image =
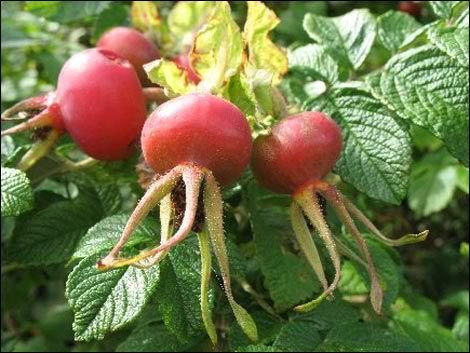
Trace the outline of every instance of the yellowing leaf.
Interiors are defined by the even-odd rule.
[[[186,46],[188,50],[192,44],[193,38],[197,32],[207,20],[215,6],[215,1],[181,1],[176,3],[168,15],[168,25],[170,32],[176,37],[176,43],[178,43],[183,52]]]
[[[133,26],[139,30],[144,32],[149,30],[153,30],[159,26],[161,22],[158,12],[157,8],[152,1],[133,1],[131,8],[131,21]]]
[[[150,80],[155,83],[163,87],[166,95],[169,97],[173,97],[194,91],[196,87],[188,78],[187,72],[177,66],[174,62],[162,59],[159,59],[144,65],[144,68]]]
[[[232,18],[229,4],[225,1],[221,1],[216,3],[214,10],[206,23],[197,34],[190,55],[191,65],[197,73],[202,79],[199,85],[198,89],[215,93],[234,75],[237,73],[242,62],[243,52],[243,41],[239,28]]]
[[[269,32],[277,26],[280,21],[272,10],[268,9],[261,1],[248,1],[248,10],[247,19],[245,24],[243,36],[248,48],[248,62],[256,68],[266,70],[272,73],[274,76],[275,83],[279,82],[282,75],[287,72],[287,57],[285,52],[274,44],[269,37]]]

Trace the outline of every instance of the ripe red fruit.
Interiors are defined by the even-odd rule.
[[[126,27],[115,27],[102,35],[96,46],[99,48],[109,49],[130,62],[135,69],[143,86],[149,86],[152,84],[143,68],[143,65],[156,59],[160,58],[159,52],[152,42],[141,33],[134,29]]]
[[[219,186],[227,185],[239,178],[249,163],[252,147],[250,128],[242,112],[230,102],[208,94],[196,93],[178,97],[159,106],[147,120],[142,131],[141,142],[145,161],[159,176],[148,188],[131,215],[118,241],[108,255],[97,262],[98,269],[103,270],[130,265],[141,267],[149,267],[159,262],[165,257],[169,250],[190,236],[196,220],[196,216],[199,206],[204,219],[204,231],[199,234],[202,270],[201,285],[201,309],[204,324],[213,344],[218,340],[209,310],[207,293],[211,266],[209,236],[213,245],[213,250],[218,262],[227,298],[237,321],[246,335],[255,342],[257,338],[256,325],[248,312],[234,300],[231,287],[228,255],[224,240],[223,217],[223,202]],[[138,255],[128,258],[119,257],[122,248],[138,225],[157,203],[160,203],[162,226],[161,243],[152,249],[142,250]],[[185,193],[184,211],[175,233],[171,234],[170,220],[175,213],[176,207],[172,205],[171,194],[179,188],[183,181]]]
[[[251,165],[253,173],[259,182],[267,188],[275,192],[292,194],[292,199],[290,215],[292,225],[299,247],[317,276],[324,289],[323,293],[309,302],[294,308],[299,311],[308,311],[313,309],[334,291],[340,281],[341,265],[340,258],[335,239],[322,213],[317,194],[321,194],[336,212],[340,220],[354,239],[364,259],[371,283],[370,298],[373,307],[377,314],[381,312],[383,292],[375,266],[366,242],[354,222],[353,216],[359,220],[377,239],[389,245],[395,246],[425,240],[428,231],[417,234],[410,234],[395,240],[388,239],[377,229],[367,217],[339,192],[336,187],[322,180],[333,168],[341,153],[342,141],[340,127],[326,114],[319,112],[306,112],[287,117],[275,126],[268,135],[260,135],[254,142],[253,153]],[[320,257],[304,217],[306,217],[317,231],[327,250],[335,271],[335,275],[332,282],[328,284]]]
[[[185,164],[191,164],[211,170],[216,179],[222,186],[230,184],[240,177],[250,160],[252,145],[250,128],[242,112],[233,104],[221,98],[206,94],[190,94],[176,98],[161,105],[153,112],[144,125],[141,138],[143,153],[146,161],[156,173],[163,174],[178,165]]]
[[[91,157],[101,160],[118,160],[127,157],[133,150],[133,143],[138,139],[146,117],[145,99],[137,77],[130,63],[109,50],[101,49],[89,49],[76,54],[67,61],[60,72],[55,100],[60,107],[65,128],[82,150]]]
[[[172,61],[176,63],[179,67],[187,71],[188,77],[189,80],[196,84],[200,81],[199,77],[193,69],[190,64],[189,58],[188,54],[180,54],[172,59]]]
[[[259,135],[253,144],[252,168],[253,174],[262,185],[275,192],[284,193],[293,193],[300,188],[312,182],[321,180],[332,170],[340,154],[342,145],[341,131],[335,121],[322,112],[305,112],[294,115],[282,120],[278,125],[274,126],[270,135]]]
[[[408,13],[410,15],[415,17],[419,17],[421,14],[422,9],[422,5],[420,2],[412,1],[400,1],[398,5],[398,10],[402,12]]]
[[[22,111],[40,111],[40,113],[26,121],[2,132],[2,136],[31,129],[46,128],[48,134],[44,140],[38,143],[34,151],[26,155],[28,160],[20,162],[21,169],[28,169],[34,162],[47,153],[62,132],[68,132],[83,152],[98,160],[117,160],[125,158],[132,152],[134,142],[138,139],[146,117],[146,102],[142,89],[135,71],[130,63],[113,52],[108,50],[95,48],[82,51],[74,55],[64,64],[59,75],[57,90],[53,93],[38,97],[31,98],[19,103],[2,114],[3,119]]]

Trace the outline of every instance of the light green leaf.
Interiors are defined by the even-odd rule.
[[[191,347],[187,343],[183,343],[161,323],[154,322],[147,325],[136,328],[123,342],[118,345],[116,352],[179,352],[186,351]]]
[[[159,59],[144,65],[144,68],[150,80],[154,83],[163,87],[166,95],[170,97],[173,97],[185,94],[195,90],[196,86],[189,80],[187,71],[177,66],[174,62],[163,59]]]
[[[380,41],[387,49],[393,53],[396,53],[408,35],[421,27],[421,24],[411,16],[403,12],[391,10],[378,17],[377,21],[378,25],[378,37]]]
[[[33,208],[33,198],[32,189],[28,178],[25,173],[17,169],[1,167],[1,213],[2,217],[13,216],[17,216]]]
[[[469,162],[468,127],[468,67],[463,66],[444,52],[431,45],[425,45],[420,47],[411,49],[394,56],[387,64],[385,71],[381,74],[368,76],[368,82],[374,96],[379,99],[402,118],[426,129],[444,141],[449,151],[467,166]]]
[[[16,227],[8,249],[10,261],[21,264],[28,265],[41,265],[59,263],[66,261],[73,253],[78,242],[84,236],[88,229],[100,219],[103,214],[100,203],[94,198],[82,197],[78,197],[77,199],[65,201],[57,202],[43,209],[29,217],[23,222]]]
[[[446,28],[432,27],[428,32],[429,40],[442,51],[448,54],[452,58],[456,60],[464,67],[469,67],[469,33],[468,29],[462,28]]]
[[[469,28],[469,2],[467,1],[460,1],[459,3],[453,6],[452,11],[452,16],[454,21],[453,21],[456,27],[461,28]]]
[[[312,39],[320,44],[334,48],[339,56],[340,62],[345,61],[351,65],[354,69],[358,69],[364,61],[369,53],[375,40],[376,32],[376,22],[374,17],[367,9],[357,9],[338,17],[330,18],[312,14],[306,14],[304,18],[304,28]]]
[[[315,110],[325,112],[338,122],[342,129],[343,137],[343,150],[335,169],[344,180],[371,197],[395,204],[399,204],[406,195],[408,184],[408,177],[411,161],[410,138],[405,128],[395,120],[391,112],[387,109],[377,100],[364,91],[354,88],[332,89],[328,96],[323,96],[306,103],[305,107],[309,110]]]
[[[112,248],[119,239],[130,216],[129,214],[125,214],[121,215],[115,215],[105,218],[88,230],[86,234],[81,240],[76,249],[73,255],[74,259],[84,258]],[[156,221],[149,217],[141,223],[133,233],[126,245],[128,248],[139,244],[153,241],[156,244],[159,237],[159,227]]]
[[[326,47],[316,44],[310,44],[299,48],[292,51],[288,52],[289,69],[292,70],[292,69],[302,71],[302,74],[315,73],[325,81],[332,85],[339,80],[339,70],[338,65],[334,59],[330,55]]]
[[[452,13],[452,7],[460,1],[429,1],[430,6],[432,10],[435,15],[441,18],[450,18],[450,17]]]
[[[168,257],[160,263],[161,273],[161,279],[156,290],[156,295],[158,299],[157,305],[165,324],[169,331],[178,337],[181,342],[187,342],[198,335],[205,335],[205,330],[202,318],[201,308],[199,300],[200,296],[201,274],[201,264],[197,239],[194,234],[176,247],[170,252]],[[213,301],[213,295],[211,291],[209,294],[209,306]]]
[[[180,46],[182,52],[186,52],[185,48],[189,49],[193,42],[194,35],[205,23],[213,10],[215,5],[215,1],[178,1],[172,8],[167,17],[168,27],[170,31],[175,37],[177,45]]]
[[[105,335],[118,329],[130,323],[139,315],[152,294],[159,279],[159,266],[154,266],[145,270],[137,269],[133,267],[115,269],[107,272],[101,272],[96,269],[96,262],[99,256],[93,255],[82,260],[69,275],[66,286],[66,296],[74,314],[73,328],[75,333],[75,339],[79,341],[89,341],[93,339],[103,339]]]
[[[161,19],[156,5],[151,1],[134,1],[132,4],[130,14],[132,25],[134,27],[140,31],[145,32],[158,30],[161,25]]]
[[[243,37],[248,49],[248,63],[257,69],[267,70],[273,77],[274,84],[278,83],[281,78],[287,71],[287,57],[284,51],[274,44],[269,38],[269,34],[280,22],[275,13],[260,1],[247,1],[248,11],[244,29]]]
[[[289,214],[288,210],[290,198],[271,194],[262,190],[254,181],[248,184],[245,196],[248,201],[247,205],[257,250],[257,257],[264,275],[264,282],[277,309],[284,310],[311,298],[320,290],[318,281],[303,257],[288,245],[294,238],[289,220]]]
[[[202,79],[200,86],[202,90],[206,91],[217,92],[231,77],[237,73],[242,61],[243,48],[244,46],[242,36],[239,28],[232,18],[229,4],[225,1],[217,2],[211,15],[205,24],[196,35],[193,46],[190,53],[190,62],[195,71]]]
[[[432,213],[437,212],[445,208],[451,200],[457,184],[457,169],[455,160],[442,151],[428,155],[422,160],[415,163],[413,167],[410,179],[410,186],[408,196],[408,203],[411,209],[421,216],[427,216]]]
[[[468,194],[469,192],[469,169],[462,166],[457,167],[457,186],[463,191]]]

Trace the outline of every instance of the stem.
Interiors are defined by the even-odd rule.
[[[53,117],[47,109],[24,122],[14,126],[8,129],[1,131],[1,137],[8,135],[33,129],[43,127],[52,126]]]
[[[313,269],[325,291],[327,290],[328,286],[320,256],[311,235],[301,210],[297,203],[294,200],[291,204],[290,215],[291,213],[291,221],[295,236],[302,252]]]
[[[321,302],[335,290],[338,284],[340,277],[340,256],[337,250],[330,230],[323,217],[314,188],[311,186],[306,188],[294,196],[295,201],[297,201],[302,208],[304,212],[314,226],[318,231],[320,236],[325,244],[335,269],[335,276],[332,283],[330,285],[320,296],[307,303],[294,307],[296,311],[306,312],[311,310],[318,306]]]
[[[158,87],[146,87],[142,89],[142,91],[144,96],[147,100],[148,101],[153,101],[158,104],[161,104],[171,99],[167,96],[166,96],[163,89]]]
[[[175,167],[165,175],[154,182],[149,188],[134,210],[127,223],[121,237],[117,243],[107,256],[97,262],[98,269],[103,270],[125,266],[147,257],[150,255],[144,254],[128,259],[116,259],[116,257],[133,232],[141,221],[161,199],[172,191],[181,176],[182,172],[180,167]]]
[[[354,204],[343,195],[342,194],[343,201],[346,207],[349,212],[372,232],[372,236],[383,243],[390,246],[399,246],[404,245],[411,244],[423,241],[427,238],[429,232],[428,230],[415,234],[407,234],[403,236],[398,239],[391,239],[382,234],[374,224],[368,219],[366,215],[361,212]]]
[[[260,294],[255,291],[252,287],[245,279],[241,278],[235,278],[237,282],[241,287],[244,291],[251,295],[261,308],[265,310],[266,312],[275,317],[279,320],[282,321],[282,317],[278,315],[275,311],[266,301]]]
[[[207,170],[206,175],[204,194],[205,222],[212,242],[212,246],[219,264],[220,269],[224,284],[225,291],[230,305],[237,321],[243,331],[252,341],[256,341],[258,336],[256,325],[252,318],[245,309],[235,302],[231,289],[229,264],[227,252],[224,240],[223,217],[223,203],[219,187],[212,173]]]
[[[380,314],[383,300],[383,290],[380,284],[373,260],[370,254],[369,250],[365,241],[355,224],[344,204],[340,194],[335,187],[323,182],[320,190],[323,196],[332,204],[335,209],[337,214],[342,222],[353,236],[362,254],[365,258],[367,262],[367,270],[369,274],[371,282],[371,294],[370,292],[372,306],[377,313]]]
[[[214,323],[213,322],[209,306],[209,302],[208,297],[211,274],[211,254],[209,238],[208,234],[207,229],[203,229],[203,231],[198,234],[199,243],[201,258],[201,288],[200,299],[202,316],[205,327],[208,334],[214,346],[217,344],[217,335]]]
[[[8,109],[5,110],[1,115],[1,121],[10,120],[14,120],[10,118],[10,117],[19,113],[22,112],[34,110],[42,110],[46,108],[49,102],[54,96],[54,92],[51,92],[44,95],[28,98],[24,100],[17,103]]]
[[[55,161],[57,157],[57,162],[62,163],[55,167],[51,168],[43,173],[38,175],[31,178],[32,183],[38,183],[44,179],[51,176],[68,172],[74,172],[86,169],[98,164],[101,161],[89,157],[82,160],[78,162],[73,162],[63,157],[56,154],[54,158]]]
[[[40,159],[47,155],[52,148],[60,137],[60,133],[56,130],[52,129],[48,134],[46,138],[33,144],[33,145],[26,153],[17,164],[16,168],[25,171],[29,169]]]
[[[173,212],[171,198],[171,194],[167,194],[160,202],[160,216],[161,230],[160,243],[163,243],[170,239],[172,233],[171,220],[173,216]],[[169,250],[166,250],[132,264],[131,265],[138,268],[145,269],[153,266],[160,261],[165,257]]]

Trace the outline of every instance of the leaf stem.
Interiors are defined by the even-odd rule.
[[[371,282],[371,300],[372,306],[377,313],[381,313],[383,298],[383,290],[378,277],[373,260],[366,243],[346,208],[342,200],[342,196],[336,188],[326,183],[321,183],[319,189],[321,193],[332,205],[341,221],[352,235],[367,263],[367,269]]]
[[[293,201],[291,205],[290,213],[293,230],[300,248],[308,262],[313,269],[324,289],[326,292],[328,285],[322,263],[319,254],[301,210],[297,202]]]
[[[312,185],[295,194],[293,199],[299,204],[306,215],[314,226],[318,231],[320,236],[325,244],[331,260],[335,269],[335,276],[332,283],[330,285],[321,295],[307,303],[295,307],[294,310],[302,312],[310,311],[316,307],[335,290],[339,282],[340,276],[340,256],[338,252],[330,230],[324,218],[319,205],[318,198]]]
[[[258,336],[256,325],[249,313],[234,300],[231,289],[229,263],[228,258],[227,251],[224,240],[223,217],[223,204],[220,190],[212,173],[207,170],[206,175],[204,191],[205,223],[211,239],[213,249],[219,264],[220,271],[223,279],[225,291],[228,300],[237,321],[243,331],[252,341],[256,341]]]

